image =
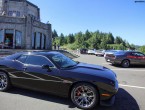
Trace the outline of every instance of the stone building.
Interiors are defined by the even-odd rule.
[[[47,24],[41,22],[40,19],[40,9],[35,5],[26,0],[0,0],[0,48],[4,48],[23,49],[51,49],[52,47],[52,37],[51,24],[47,23]]]

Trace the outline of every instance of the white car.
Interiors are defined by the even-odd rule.
[[[101,50],[97,50],[95,53],[96,56],[104,56],[105,52],[105,50],[99,49]]]
[[[90,49],[90,51],[89,49],[87,53],[93,55],[95,55],[96,50],[92,49]]]

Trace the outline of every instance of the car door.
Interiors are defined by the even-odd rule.
[[[131,52],[133,53],[129,53],[131,54],[127,56],[131,61],[131,64],[142,65],[144,63],[144,59],[145,57],[143,56],[145,55],[139,52]]]
[[[130,63],[132,64],[136,64],[135,65],[139,63],[139,59],[137,57],[137,52],[131,52],[127,55],[127,59],[128,57],[130,59]]]
[[[138,52],[137,51],[136,56],[138,60],[138,64],[141,65],[139,64],[144,65],[145,65],[145,55],[142,53]]]
[[[24,63],[27,58],[27,55],[21,55],[21,56],[14,60],[13,61],[10,67],[11,67],[11,71],[9,71],[9,73],[11,77],[11,83],[16,86],[25,87],[23,88],[27,87],[25,83],[26,81],[27,83],[27,78],[26,80],[27,75],[23,73],[25,72],[22,70],[24,70],[23,66],[24,68]]]
[[[58,72],[60,72],[59,70],[47,57],[39,55],[29,55],[26,61],[25,60],[25,64],[23,68],[25,70],[23,70],[24,72],[23,73],[27,75],[27,82],[24,83],[30,88],[34,90],[36,90],[46,92],[50,92],[55,94],[56,92],[57,94],[60,93],[60,94],[64,93],[65,89],[63,88],[65,88],[64,79],[61,78],[61,74]],[[42,67],[45,65],[49,65],[50,70]]]

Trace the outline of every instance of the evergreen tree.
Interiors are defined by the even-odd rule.
[[[52,38],[54,39],[58,37],[58,35],[55,29],[52,31]]]
[[[59,39],[60,37],[59,45],[63,46],[63,45],[66,43],[65,38],[62,32],[60,36]]]
[[[91,34],[87,29],[84,36],[84,40],[87,41],[90,37],[91,39]]]
[[[67,42],[68,44],[71,43],[69,44],[74,43],[75,39],[73,35],[74,34],[69,34],[67,37]]]

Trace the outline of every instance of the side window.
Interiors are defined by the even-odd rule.
[[[132,53],[129,55],[136,56],[136,53]]]
[[[139,53],[137,53],[137,56],[143,57],[144,55],[145,54]]]
[[[16,60],[23,63],[26,61],[27,57],[27,55],[23,55],[21,56]]]
[[[134,53],[131,53],[132,56],[140,56],[141,57],[145,55],[141,53],[136,53],[138,52]]]
[[[25,63],[27,64],[36,65],[40,66],[45,65],[53,66],[51,62],[47,61],[49,60],[44,57],[40,56],[29,56],[26,61]]]

